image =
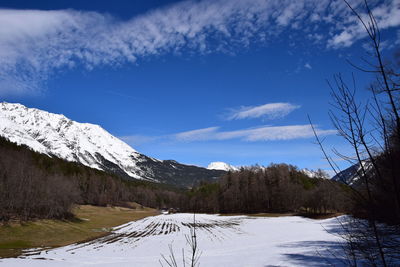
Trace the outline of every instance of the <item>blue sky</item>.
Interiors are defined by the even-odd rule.
[[[358,61],[367,53],[365,33],[342,1],[312,0],[304,1],[251,0],[161,1],[152,0],[134,1],[0,1],[0,25],[6,25],[0,32],[0,99],[65,115],[73,120],[98,124],[116,136],[120,137],[140,152],[161,159],[172,159],[185,163],[207,166],[211,161],[223,161],[235,165],[266,164],[284,162],[294,164],[300,167],[329,169],[313,139],[307,120],[307,113],[311,116],[321,136],[325,136],[327,148],[336,147],[345,152],[350,151],[336,134],[328,116],[330,91],[325,81],[340,71],[348,77],[352,71],[356,73],[361,99],[369,94],[364,88],[373,78],[350,67],[346,60]],[[400,1],[370,1],[381,28],[384,54],[390,55],[400,45]],[[351,1],[358,8],[361,1]]]

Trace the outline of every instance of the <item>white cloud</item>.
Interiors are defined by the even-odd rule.
[[[312,66],[308,63],[307,63],[303,66],[308,69],[312,69]]]
[[[261,126],[252,128],[229,131],[224,131],[219,127],[211,127],[186,131],[174,134],[158,136],[147,136],[135,135],[118,137],[131,145],[141,145],[147,143],[160,142],[187,142],[210,141],[214,141],[235,140],[251,142],[279,141],[300,139],[313,138],[314,134],[309,124],[304,125],[269,126]],[[319,136],[323,136],[337,134],[337,130],[327,129],[329,130],[319,129],[317,125],[314,125],[316,131]]]
[[[171,137],[177,140],[186,142],[195,141],[225,140],[236,139],[253,142],[258,141],[266,141],[289,140],[307,138],[313,137],[314,135],[310,125],[290,125],[288,126],[263,126],[255,128],[230,131],[220,131],[218,127],[212,127],[184,132],[173,135]],[[337,130],[323,130],[317,128],[316,131],[318,135],[322,136],[327,135],[336,134]]]
[[[56,73],[80,65],[90,69],[100,65],[119,66],[150,55],[158,55],[171,52],[191,51],[203,53],[234,50],[240,47],[245,47],[254,42],[267,42],[288,28],[298,31],[309,29],[313,25],[324,25],[329,28],[324,32],[308,32],[328,41],[330,47],[338,47],[349,46],[364,35],[358,23],[341,1],[319,0],[301,0],[297,1],[287,0],[208,0],[198,1],[192,0],[178,3],[123,21],[108,15],[92,12],[83,12],[71,10],[48,11],[0,9],[0,90],[0,94],[37,93],[46,81]],[[373,8],[381,29],[400,25],[400,0],[388,0]]]
[[[301,107],[300,106],[287,103],[268,103],[263,105],[257,106],[251,106],[241,107],[240,109],[232,111],[226,119],[232,120],[237,119],[258,118],[262,117],[272,119],[282,118],[286,116],[294,110]]]
[[[343,16],[344,20],[343,24],[338,27],[339,32],[333,35],[333,36],[328,42],[328,47],[336,48],[347,47],[351,46],[355,42],[367,36],[367,34],[361,22],[353,15],[347,17],[347,18]],[[390,1],[386,1],[377,6],[372,8],[372,12],[375,18],[380,29],[384,29],[392,27],[398,27],[400,24],[400,0],[394,0]],[[368,18],[366,14],[362,12],[364,9],[356,8],[360,14],[362,19],[368,24]],[[354,8],[358,5],[353,4]]]
[[[200,141],[209,140],[211,136],[214,136],[218,131],[219,127],[210,127],[206,128],[200,129],[195,130],[187,131],[176,134],[172,136],[175,139],[182,141]]]

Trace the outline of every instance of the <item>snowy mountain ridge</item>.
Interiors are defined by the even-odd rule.
[[[362,182],[361,177],[363,173],[360,163],[356,163],[344,170],[335,175],[335,176],[331,179],[351,186],[355,186],[359,183]],[[363,160],[362,163],[364,169],[369,176],[370,172],[373,172],[373,166],[371,162],[367,160]]]
[[[87,123],[80,123],[69,119],[63,115],[51,113],[33,108],[28,108],[20,104],[1,102],[0,107],[0,135],[15,143],[27,146],[37,152],[60,158],[69,161],[78,162],[89,167],[114,173],[124,177],[161,182],[167,182],[172,179],[175,184],[183,183],[187,185],[198,179],[214,179],[222,174],[221,172],[211,171],[206,169],[188,165],[184,165],[174,161],[163,161],[146,156],[138,152],[127,144],[112,135],[98,125]]]
[[[308,177],[313,178],[320,178],[329,179],[331,178],[328,173],[320,169],[316,170],[311,170],[307,168],[303,168],[305,169],[301,169],[301,172],[308,176]]]
[[[207,169],[211,170],[215,170],[232,171],[236,171],[239,169],[236,167],[231,165],[224,162],[212,162],[208,165]]]

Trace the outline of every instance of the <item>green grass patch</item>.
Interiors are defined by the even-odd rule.
[[[32,245],[30,243],[23,240],[17,240],[15,241],[9,242],[5,242],[0,244],[0,249],[19,249],[29,247]]]

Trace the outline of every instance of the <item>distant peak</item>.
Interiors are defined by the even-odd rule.
[[[300,171],[309,177],[312,178],[323,178],[328,179],[330,178],[329,174],[324,171],[320,169],[316,170],[311,170],[307,168],[305,168]]]
[[[207,169],[214,170],[234,171],[238,170],[238,168],[227,163],[223,162],[213,162],[208,165]]]

